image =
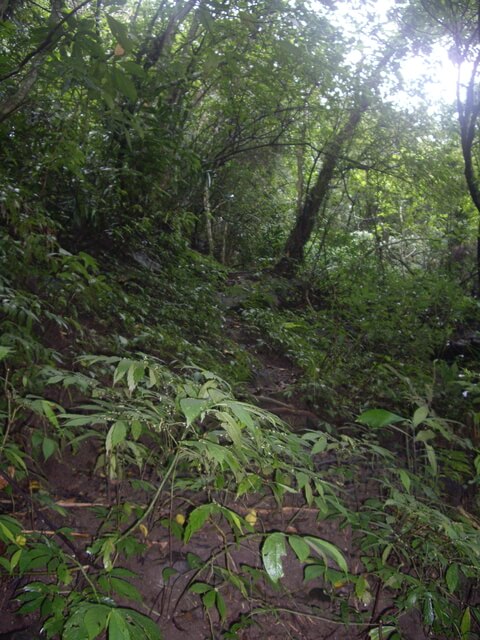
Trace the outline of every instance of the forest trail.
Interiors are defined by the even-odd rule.
[[[278,416],[294,430],[299,430],[305,428],[317,428],[322,419],[308,405],[295,388],[302,375],[302,370],[287,357],[265,343],[261,336],[245,323],[237,305],[241,302],[241,297],[222,294],[220,299],[225,315],[225,326],[226,334],[238,345],[252,356],[254,364],[251,376],[245,385],[245,393],[246,399]],[[248,287],[249,275],[244,272],[233,272],[227,280],[227,286],[235,288]]]

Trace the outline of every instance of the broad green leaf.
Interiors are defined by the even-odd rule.
[[[224,517],[231,523],[233,530],[241,534],[243,533],[242,522],[238,514],[231,510],[225,507],[218,507],[220,512],[224,515]]]
[[[143,427],[140,421],[138,420],[133,420],[130,426],[131,435],[134,440],[138,440],[141,435],[143,431]]]
[[[121,65],[125,70],[129,74],[139,78],[144,79],[147,75],[145,71],[142,66],[132,61],[122,60]]]
[[[107,14],[106,17],[108,25],[112,34],[119,44],[124,48],[126,52],[130,51],[133,48],[134,44],[133,40],[129,37],[128,32],[128,26],[122,23],[112,16]]]
[[[356,421],[372,428],[380,428],[400,422],[405,421],[405,419],[397,414],[391,412],[383,409],[370,409],[361,414]]]
[[[125,616],[132,621],[134,625],[142,631],[143,635],[141,636],[141,640],[162,640],[162,635],[157,625],[148,617],[131,609],[125,610]]]
[[[322,434],[317,440],[313,446],[311,451],[312,455],[319,454],[317,453],[322,453],[326,449],[328,442],[326,436]]]
[[[435,434],[432,430],[428,429],[426,429],[421,431],[416,435],[415,440],[418,442],[425,442],[434,438],[435,438]]]
[[[5,540],[9,541],[14,543],[16,538],[16,537],[12,532],[9,527],[7,527],[4,523],[0,521],[0,532],[2,535],[1,537]]]
[[[305,540],[315,552],[319,554],[324,560],[327,565],[326,557],[332,559],[338,566],[342,570],[346,573],[348,573],[348,568],[346,560],[340,550],[333,544],[323,539],[311,536],[305,536]]]
[[[300,562],[304,563],[310,555],[310,549],[309,545],[305,542],[303,538],[297,535],[290,535],[288,539],[290,545]]]
[[[121,421],[118,421],[113,424],[108,433],[106,439],[105,447],[107,454],[111,452],[118,444],[125,441],[126,436],[127,432],[127,426],[125,422]]]
[[[382,625],[382,627],[378,627],[370,631],[368,635],[370,640],[384,640],[397,630],[396,627],[388,625],[386,626]]]
[[[460,625],[461,636],[461,640],[468,640],[470,634],[471,626],[471,614],[470,607],[467,607],[464,612]]]
[[[437,460],[435,452],[432,446],[427,444],[425,444],[426,452],[428,461],[429,461],[432,471],[435,476],[437,475],[438,469]]]
[[[304,577],[304,581],[306,582],[320,578],[324,578],[325,574],[326,568],[324,564],[310,564],[305,567]]]
[[[0,361],[7,357],[10,353],[13,353],[13,348],[1,345],[0,346]]]
[[[432,625],[435,619],[435,613],[433,603],[433,598],[430,592],[425,593],[425,597],[423,609],[423,619],[425,624],[429,626]]]
[[[126,374],[132,364],[132,360],[128,359],[125,359],[120,361],[115,370],[113,380],[114,385],[123,378]]]
[[[142,597],[137,588],[130,583],[122,579],[114,577],[110,577],[110,583],[112,588],[115,592],[132,600],[137,601],[141,601]]]
[[[286,555],[285,534],[278,531],[267,536],[262,547],[262,558],[265,569],[271,580],[275,583],[284,576],[282,557]]]
[[[145,363],[141,362],[133,362],[130,366],[127,373],[127,383],[129,391],[132,393],[140,381],[144,378],[145,372]]]
[[[42,400],[41,404],[43,412],[51,424],[57,428],[59,428],[59,425],[57,417],[54,412],[52,408],[53,403],[46,400]]]
[[[9,571],[13,571],[13,570],[17,565],[18,564],[23,553],[23,549],[17,549],[13,554],[11,558],[10,563]]]
[[[310,476],[307,474],[301,471],[300,471],[296,473],[296,475],[297,485],[299,490],[303,489],[308,482],[309,482]]]
[[[57,448],[57,444],[55,440],[54,440],[50,438],[46,437],[43,439],[42,446],[42,450],[44,457],[45,461],[55,452]]]
[[[203,594],[211,590],[212,590],[212,585],[211,585],[207,583],[196,582],[189,587],[189,591],[193,593],[199,594]]]
[[[171,577],[178,574],[178,571],[172,567],[165,567],[162,571],[162,579],[163,583],[167,583]]]
[[[227,406],[232,412],[240,422],[242,424],[249,428],[254,428],[254,423],[252,417],[250,413],[243,404],[236,402],[229,402]]]
[[[239,425],[232,416],[224,412],[218,412],[218,416],[220,420],[222,420],[221,426],[226,432],[237,449],[242,449],[242,442],[241,429]]]
[[[411,483],[411,479],[407,471],[403,469],[400,469],[399,472],[400,479],[407,493],[410,493]]]
[[[223,597],[219,591],[217,591],[216,594],[216,607],[222,621],[226,620],[227,614],[227,609],[224,598]]]
[[[214,606],[215,605],[216,597],[216,591],[215,589],[211,589],[204,594],[202,598],[203,603],[206,609],[208,609]]]
[[[87,631],[89,640],[96,638],[105,628],[107,623],[107,619],[110,611],[108,607],[101,605],[93,605],[88,607],[87,606],[83,619],[83,621]]]
[[[120,611],[113,609],[110,614],[108,624],[108,636],[109,640],[131,640],[131,636],[126,622]]]
[[[448,590],[452,593],[454,593],[459,583],[459,569],[458,564],[454,563],[448,567],[445,576],[445,578]]]
[[[428,417],[429,413],[429,409],[427,405],[424,405],[418,408],[417,408],[413,415],[412,422],[414,429],[418,426]]]
[[[187,421],[187,426],[191,425],[209,405],[209,400],[205,399],[189,398],[183,398],[180,402],[180,408]]]
[[[188,523],[185,529],[184,538],[184,542],[188,543],[192,535],[203,526],[211,514],[215,510],[219,508],[216,505],[209,504],[205,505],[202,505],[194,509],[190,514],[188,519]]]
[[[366,580],[365,576],[361,575],[360,575],[357,580],[355,586],[355,595],[361,600],[368,589],[369,587],[368,581]]]

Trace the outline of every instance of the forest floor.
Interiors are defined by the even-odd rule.
[[[255,587],[249,597],[240,599],[238,590],[226,587],[221,590],[229,613],[223,623],[213,608],[207,616],[197,596],[187,589],[202,572],[188,561],[189,553],[207,561],[223,548],[225,541],[222,532],[213,524],[204,526],[186,545],[161,524],[164,519],[185,512],[206,499],[217,500],[243,516],[255,510],[257,517],[256,528],[264,532],[281,531],[293,534],[317,536],[334,544],[346,557],[351,574],[362,573],[362,564],[352,531],[339,521],[318,518],[318,509],[308,506],[298,493],[288,493],[281,507],[272,496],[251,494],[238,500],[221,492],[216,496],[178,492],[173,500],[167,492],[146,524],[145,553],[140,557],[133,556],[122,565],[138,574],[133,583],[142,595],[142,602],[137,608],[157,621],[166,640],[221,638],[235,637],[244,640],[302,639],[307,640],[341,640],[368,638],[371,628],[382,626],[382,616],[392,608],[391,595],[376,584],[370,583],[371,600],[360,601],[350,583],[339,580],[332,588],[319,579],[305,583],[301,565],[290,550],[284,561],[285,576],[276,587],[265,582],[262,588]],[[64,452],[60,457],[52,457],[40,468],[32,467],[23,500],[18,500],[12,514],[22,521],[27,530],[37,530],[53,537],[53,531],[47,531],[39,510],[32,510],[27,494],[46,488],[59,509],[66,515],[61,525],[72,527],[74,544],[84,549],[98,533],[105,511],[138,498],[127,482],[110,482],[93,471],[98,453],[93,440],[86,440],[75,454]],[[225,331],[240,347],[252,355],[257,366],[244,390],[244,399],[280,416],[294,431],[321,428],[322,419],[295,391],[295,384],[302,373],[289,359],[271,349],[243,322],[224,295]],[[14,593],[23,582],[2,582],[0,595],[0,638],[20,639],[39,637],[32,618],[16,615]],[[347,486],[339,482],[338,490],[352,508],[360,508],[363,501],[378,494],[378,485],[366,474]],[[258,547],[244,544],[231,548],[228,561],[233,568],[244,564],[261,569]],[[403,640],[424,640],[420,618],[415,611],[399,620]],[[324,454],[317,464],[334,468],[337,462],[333,454]],[[229,636],[228,628],[243,617],[250,623]],[[55,522],[55,514],[45,506],[49,520]],[[165,581],[165,571],[172,568],[172,577]],[[347,609],[360,615],[357,619],[346,613]],[[23,635],[12,631],[27,628]]]

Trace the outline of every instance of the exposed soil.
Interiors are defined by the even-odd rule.
[[[320,579],[305,583],[301,565],[290,550],[285,560],[285,576],[276,587],[254,579],[254,569],[260,567],[259,546],[261,541],[238,546],[231,540],[228,557],[224,552],[225,541],[218,527],[206,525],[185,545],[160,524],[163,518],[171,519],[174,513],[183,513],[201,501],[202,495],[178,495],[172,503],[167,494],[147,523],[147,535],[138,539],[145,546],[142,554],[132,556],[124,565],[139,576],[134,582],[143,598],[136,608],[157,620],[166,640],[223,638],[233,622],[247,617],[253,622],[238,631],[236,637],[242,640],[304,639],[311,640],[366,638],[370,626],[381,624],[383,614],[391,605],[388,593],[380,592],[374,582],[370,584],[371,600],[363,602],[357,599],[350,585],[342,583],[333,588],[325,586]],[[94,441],[85,442],[75,454],[67,452],[59,459],[50,459],[41,470],[32,471],[31,479],[48,489],[57,506],[66,511],[66,520],[46,506],[42,511],[32,511],[28,498],[29,484],[24,482],[23,495],[15,497],[14,515],[24,523],[26,529],[35,529],[52,536],[51,528],[40,516],[46,513],[53,529],[56,522],[71,525],[73,544],[82,551],[98,531],[101,521],[95,511],[142,498],[132,490],[128,481],[113,486],[93,472],[97,453]],[[271,351],[244,327],[239,316],[231,311],[227,316],[226,329],[231,338],[253,354],[259,364],[246,391],[246,396],[282,418],[295,430],[321,427],[321,419],[291,391],[301,373],[289,360]],[[335,544],[345,554],[351,573],[360,574],[363,569],[349,528],[336,521],[318,519],[318,510],[306,507],[302,498],[296,494],[288,494],[285,503],[280,508],[272,496],[259,495],[236,501],[220,492],[217,496],[209,496],[245,516],[254,507],[258,517],[256,527],[259,532],[283,531],[318,536]],[[237,568],[243,565],[251,567],[252,583],[248,597],[242,597],[234,587],[220,588],[228,609],[227,619],[221,622],[214,607],[206,617],[199,596],[188,591],[189,584],[195,579],[215,583],[211,570],[194,566],[190,553],[205,561],[215,557],[218,567]],[[23,583],[3,581],[0,594],[0,638],[23,638],[28,636],[6,633],[33,625],[34,619],[16,615],[13,595]],[[364,485],[357,483],[351,492],[348,487],[339,487],[346,499],[356,506],[377,487],[366,480]],[[418,619],[412,614],[401,622],[405,640],[421,640],[424,636]],[[346,604],[360,615],[356,621],[352,615],[340,623],[341,614],[346,615]],[[337,461],[320,454],[318,463],[333,467]],[[0,505],[1,511],[11,512],[12,502],[5,498]],[[34,626],[26,632],[30,638],[38,637],[38,628]],[[165,568],[173,568],[174,574],[166,581]]]

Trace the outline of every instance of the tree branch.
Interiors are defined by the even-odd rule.
[[[61,19],[51,30],[43,41],[23,59],[15,69],[0,77],[0,83],[16,75],[27,65],[29,61],[37,55],[47,50],[53,43],[54,37],[61,27],[66,23],[82,8],[91,2],[91,0],[84,0],[81,4],[76,7],[68,14]]]

